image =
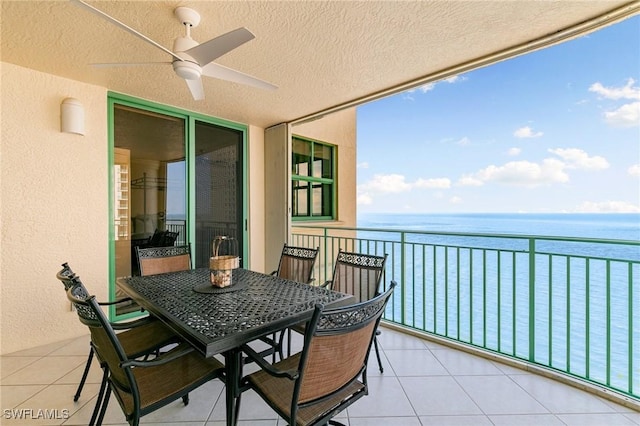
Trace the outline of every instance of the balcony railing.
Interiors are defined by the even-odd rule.
[[[399,283],[384,317],[387,321],[557,371],[640,401],[640,241],[629,241],[514,235],[443,233],[378,229],[296,226],[289,241],[291,245],[320,247],[320,254],[315,273],[316,282],[321,283],[331,277],[336,253],[341,250],[388,256],[384,280],[386,286],[392,279]]]

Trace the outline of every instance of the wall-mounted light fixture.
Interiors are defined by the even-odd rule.
[[[60,108],[61,132],[70,133],[81,135],[84,135],[85,131],[84,116],[84,109],[81,103],[77,99],[71,98],[65,98],[62,102]]]

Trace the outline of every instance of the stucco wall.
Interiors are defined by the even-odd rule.
[[[107,133],[106,89],[38,72],[6,63],[1,63],[0,199],[1,256],[0,261],[0,353],[7,353],[80,335],[86,332],[86,328],[80,325],[64,294],[62,285],[55,277],[61,263],[67,260],[93,293],[104,300],[107,295],[108,262]],[[82,136],[60,132],[60,102],[67,97],[74,97],[84,105],[86,134]]]
[[[314,222],[313,225],[323,225],[356,227],[356,176],[356,144],[357,140],[356,127],[356,108],[350,108],[345,110],[325,116],[321,119],[298,125],[292,126],[292,134],[304,136],[328,143],[337,145],[338,161],[337,166],[338,174],[337,178],[338,184],[338,206],[336,222]]]
[[[249,244],[249,267],[253,270],[261,272],[265,272],[265,214],[264,155],[264,129],[256,126],[249,126],[248,133],[248,161],[250,165],[248,168],[248,226],[250,239]]]

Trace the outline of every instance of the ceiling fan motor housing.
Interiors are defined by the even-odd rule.
[[[188,80],[195,80],[201,77],[202,70],[199,64],[190,56],[184,52],[198,45],[196,41],[187,37],[179,37],[174,40],[173,51],[176,52],[184,61],[175,60],[172,62],[173,68],[177,75]]]

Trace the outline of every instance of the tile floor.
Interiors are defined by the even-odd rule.
[[[379,338],[385,371],[379,374],[374,354],[370,358],[369,379],[370,393],[341,414],[337,419],[349,426],[480,425],[640,425],[640,413],[577,389],[543,377],[383,327]],[[78,403],[72,400],[88,354],[88,336],[2,356],[0,373],[1,425],[86,425],[92,412],[102,373],[95,361],[88,382]],[[178,401],[142,419],[142,424],[196,426],[223,426],[225,417],[223,384],[218,381],[214,381],[191,393],[191,403],[186,408]],[[255,393],[249,392],[243,394],[239,425],[272,426],[284,424]],[[111,425],[126,425],[125,420],[116,401],[112,398],[104,423]],[[19,413],[29,418],[20,420],[12,417]]]

